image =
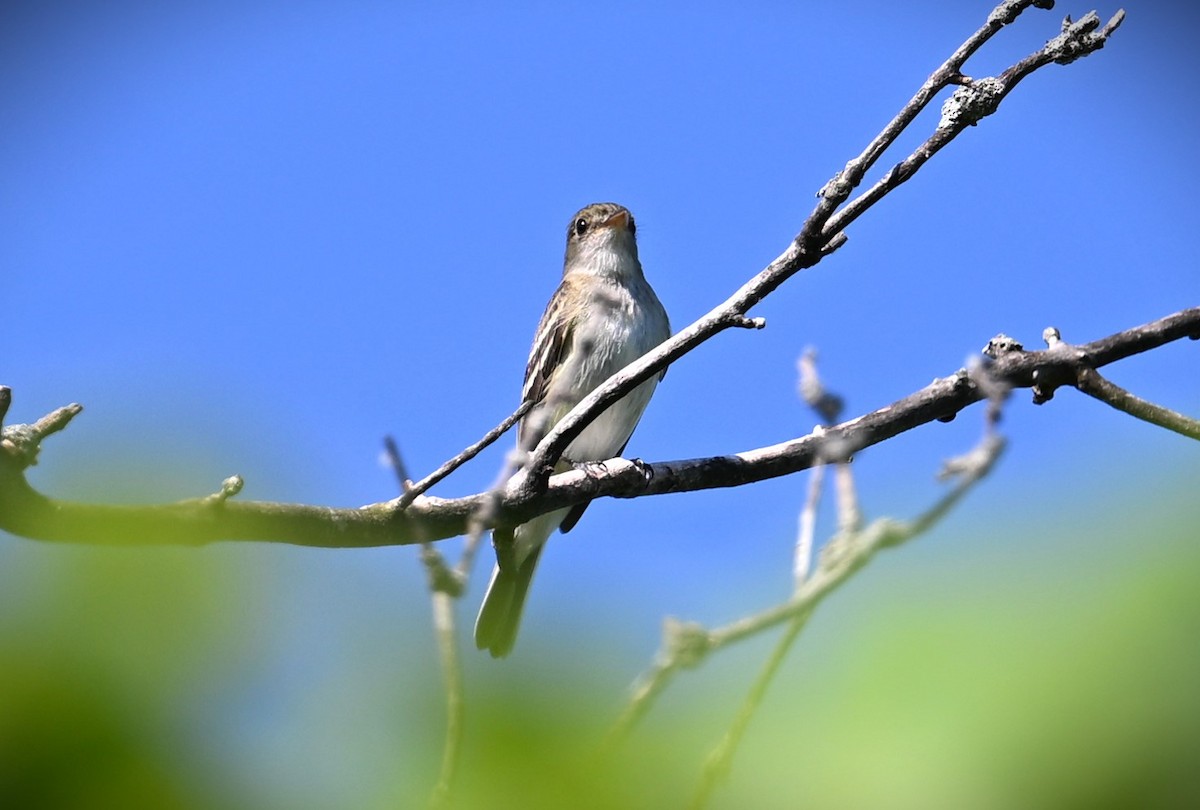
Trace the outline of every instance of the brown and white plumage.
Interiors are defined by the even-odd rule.
[[[667,314],[644,276],[637,253],[634,219],[627,209],[613,203],[597,203],[580,210],[569,223],[563,278],[549,302],[537,329],[526,370],[522,400],[538,403],[522,421],[517,431],[520,447],[529,451],[585,396],[611,376],[670,336]],[[499,530],[493,536],[498,561],[475,627],[476,644],[498,658],[511,652],[531,579],[545,541],[556,528],[571,530],[587,506],[582,505],[545,514],[517,527],[509,534]],[[577,462],[605,460],[622,453],[661,376],[644,382],[597,416],[565,449],[560,469]]]

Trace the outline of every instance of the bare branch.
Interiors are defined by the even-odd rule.
[[[1042,335],[1050,350],[1071,353],[1079,360],[1073,384],[1078,390],[1134,417],[1167,429],[1193,439],[1200,439],[1200,421],[1142,399],[1107,380],[1091,366],[1087,351],[1062,341],[1058,328],[1048,327]],[[1035,395],[1043,402],[1053,396],[1053,390],[1040,384],[1035,386]],[[1067,384],[1059,379],[1058,384]]]
[[[817,355],[816,350],[810,347],[805,350],[797,362],[797,369],[799,374],[798,391],[803,401],[814,410],[824,425],[830,425],[839,419],[844,408],[844,400],[838,395],[827,390],[824,386],[817,371],[816,362]]]
[[[430,807],[443,807],[451,804],[451,792],[460,759],[464,727],[465,704],[462,671],[458,653],[458,646],[454,608],[455,598],[445,591],[435,591],[432,595],[433,621],[443,676],[447,715],[445,740],[439,777],[430,800]]]
[[[776,644],[739,709],[730,728],[706,760],[698,789],[691,804],[693,808],[704,807],[718,783],[728,772],[733,756],[769,686],[806,621],[806,615],[793,618]],[[816,464],[811,471],[807,495],[800,515],[793,567],[794,593],[801,588],[810,575],[813,556],[816,515],[822,492],[826,465]],[[798,389],[802,399],[815,411],[826,426],[839,418],[844,403],[842,399],[826,389],[817,371],[815,349],[807,348],[797,362],[799,374]],[[838,496],[839,531],[849,531],[858,527],[859,516],[849,464],[841,463],[835,466]],[[666,660],[663,670],[673,673],[674,669]]]
[[[693,622],[683,622],[668,616],[663,622],[663,645],[651,667],[635,682],[629,701],[607,736],[603,748],[604,752],[610,752],[623,740],[650,707],[678,670],[695,666],[706,657],[709,650],[708,632],[700,625]]]
[[[397,503],[400,508],[404,508],[414,500],[494,442],[529,412],[535,403],[527,401],[522,403],[513,413],[480,439],[446,462],[420,481],[412,485],[404,475],[404,492]]]
[[[568,445],[600,412],[671,363],[731,326],[739,326],[750,309],[798,272],[813,266],[845,241],[844,229],[893,189],[908,179],[932,156],[966,128],[994,110],[1002,98],[1026,76],[1049,63],[1070,61],[1099,49],[1124,17],[1122,11],[1098,34],[1090,20],[1066,26],[1062,34],[1039,51],[975,89],[976,82],[967,82],[960,71],[967,58],[1028,7],[1051,8],[1050,0],[1005,0],[992,11],[983,27],[958,48],[856,159],[852,160],[820,190],[819,201],[798,234],[776,259],[716,308],[604,382],[574,406],[541,441],[517,481],[521,499],[532,498],[545,489],[554,465]],[[835,215],[836,211],[861,183],[866,172],[940,90],[948,85],[963,85],[964,95],[955,103],[960,112],[942,123],[924,145],[889,172],[875,186]]]
[[[807,620],[807,614],[794,618],[775,645],[768,659],[758,674],[750,690],[744,699],[729,729],[706,759],[697,791],[689,806],[695,810],[706,806],[713,791],[721,780],[726,777],[731,767],[733,756],[740,744],[750,723],[775,676]]]
[[[236,500],[215,504],[202,499],[147,506],[109,506],[54,500],[34,491],[24,479],[22,457],[0,452],[0,529],[36,540],[121,545],[194,545],[225,540],[255,540],[324,547],[361,547],[403,545],[462,535],[476,522],[485,529],[498,524],[514,525],[546,512],[603,497],[633,497],[737,486],[799,472],[817,463],[848,460],[854,453],[923,424],[952,419],[959,411],[989,396],[990,387],[1032,388],[1036,385],[1043,395],[1061,385],[1074,385],[1081,367],[1096,368],[1180,339],[1200,335],[1200,306],[1076,347],[1075,351],[1007,349],[990,362],[985,386],[964,369],[936,381],[893,404],[821,431],[767,447],[715,457],[647,463],[618,459],[552,476],[545,490],[534,495],[523,492],[518,481],[510,481],[501,492],[489,491],[451,500],[421,495],[403,510],[395,500],[354,509]],[[25,429],[31,426],[14,426],[4,431]]]
[[[793,568],[793,578],[797,589],[808,577],[812,568],[816,517],[823,486],[826,465],[817,464],[811,470],[805,504],[801,511],[798,523],[797,539],[795,544]]]
[[[844,399],[826,389],[817,370],[817,351],[809,346],[802,353],[797,362],[798,378],[798,392],[802,400],[815,411],[823,426],[832,425],[840,416],[844,407]],[[793,567],[793,578],[797,589],[807,578],[811,569],[814,544],[816,514],[822,491],[826,466],[819,463],[812,468],[806,501],[800,515]],[[857,508],[853,503],[852,491],[853,487],[848,465],[838,464],[837,471],[839,515],[843,521],[848,517],[847,507],[852,507],[856,515]],[[847,499],[847,485],[851,494]]]
[[[1200,440],[1200,421],[1140,398],[1107,380],[1094,369],[1085,368],[1080,370],[1076,386],[1078,390],[1134,417],[1178,433],[1191,439]]]
[[[82,405],[72,404],[57,409],[41,418],[32,424],[17,424],[0,429],[0,451],[16,462],[20,470],[36,464],[41,441],[48,436],[64,429],[76,415],[82,411]],[[0,395],[6,412],[11,402],[11,390],[6,386],[0,386]]]
[[[613,746],[624,738],[678,671],[698,666],[709,654],[785,622],[791,624],[757,680],[734,725],[710,760],[696,802],[702,802],[720,774],[724,773],[727,762],[783,656],[820,602],[883,549],[900,545],[927,531],[960,501],[973,486],[992,469],[1005,444],[988,429],[979,447],[969,455],[979,455],[984,461],[961,476],[950,491],[914,520],[905,522],[885,518],[876,520],[860,531],[838,532],[823,550],[819,567],[787,601],[765,611],[709,631],[697,624],[668,619],[662,650],[649,670],[640,678],[627,706],[610,733],[608,745]]]
[[[1038,69],[1052,63],[1066,64],[1103,47],[1108,37],[1120,25],[1125,13],[1120,10],[1099,34],[1093,31],[1100,22],[1093,11],[1076,23],[1065,26],[1063,33],[1048,42],[1043,48],[1010,67],[998,76],[969,80],[957,73],[962,65],[958,52],[938,69],[909,104],[914,105],[919,99],[923,108],[936,92],[952,84],[961,85],[943,106],[941,119],[934,133],[907,157],[896,165],[871,187],[830,218],[824,229],[829,234],[839,233],[888,193],[908,180],[933,156],[969,126],[974,126],[983,118],[995,112],[1002,100],[1026,77]],[[1003,3],[994,12],[988,23],[972,39],[982,37],[979,45],[999,29],[999,23],[993,28],[993,18],[1004,16],[997,13],[1013,6],[1018,14],[1029,3]],[[892,135],[889,145],[899,133],[890,131],[901,120],[907,125],[919,110],[906,108],[901,115],[911,111],[912,116],[902,119],[899,115],[884,132]],[[862,171],[849,175],[861,179]]]
[[[728,774],[734,755],[768,688],[813,610],[812,606],[792,616],[740,707],[730,727],[706,760],[699,785],[691,806],[696,809],[705,806],[719,782]],[[958,459],[948,461],[938,476],[939,480],[960,476],[976,481],[986,473],[1004,445],[995,433],[999,404],[1006,398],[1007,389],[993,385],[990,397],[993,407],[985,415],[984,437],[974,450]],[[848,542],[846,538],[854,538],[863,526],[851,465],[839,462],[835,467],[838,514],[838,528],[833,542]],[[817,374],[815,351],[810,349],[803,354],[799,364],[801,375],[800,389],[805,400],[820,413],[822,404],[827,411],[831,394],[826,392]],[[797,545],[810,549],[812,545],[811,533],[823,466],[813,469],[809,496],[801,516],[801,538]],[[912,525],[911,536],[922,533],[932,526],[964,492],[963,488],[944,498],[929,512]],[[808,577],[807,563],[801,574],[798,552],[796,584],[793,597],[797,596]],[[986,368],[973,369],[973,378],[983,382],[987,377]],[[668,663],[663,671],[674,672]]]
[[[421,542],[421,561],[426,570],[430,591],[434,634],[441,664],[443,685],[446,704],[446,732],[438,778],[430,798],[430,807],[445,807],[451,803],[452,789],[459,763],[464,724],[465,702],[454,609],[455,600],[465,592],[466,575],[448,568],[440,552],[429,541]],[[390,436],[385,438],[385,450],[403,494],[410,492],[412,487],[403,458],[395,441]]]
[[[963,43],[944,63],[935,70],[913,96],[863,151],[860,155],[847,163],[846,167],[827,184],[820,194],[825,212],[823,218],[827,219],[861,182],[866,173],[914,120],[942,90],[951,85],[966,85],[972,82],[961,73],[965,62],[1003,27],[1015,21],[1020,14],[1031,6],[1046,8],[1052,7],[1052,0],[1007,0],[998,5],[989,15],[985,24]],[[841,231],[825,225],[825,230],[834,232]],[[845,219],[847,224],[858,215]]]
[[[824,549],[820,565],[814,575],[794,597],[778,607],[746,620],[742,620],[709,632],[706,649],[711,652],[746,638],[793,617],[806,615],[829,593],[850,575],[867,563],[878,550],[898,546],[924,533],[952,508],[974,484],[990,471],[1004,448],[1004,443],[989,437],[981,443],[981,452],[985,455],[986,463],[979,465],[972,474],[962,476],[953,488],[932,507],[908,523],[885,518],[874,521],[860,532],[837,535]]]

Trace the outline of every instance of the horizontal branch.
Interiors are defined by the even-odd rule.
[[[1010,342],[987,366],[988,385],[980,385],[965,369],[943,378],[892,404],[856,418],[779,444],[727,455],[652,463],[615,459],[552,476],[545,491],[529,496],[513,481],[500,492],[484,492],[452,500],[421,495],[404,508],[398,499],[354,509],[239,500],[212,496],[165,505],[119,506],[77,503],[49,498],[31,488],[24,475],[30,450],[20,445],[31,426],[20,425],[4,428],[0,451],[0,529],[35,540],[120,545],[156,544],[191,545],[226,540],[251,540],[333,548],[401,545],[438,540],[463,534],[480,515],[488,515],[486,527],[518,524],[540,514],[602,497],[626,498],[739,486],[801,471],[819,462],[847,461],[856,452],[929,422],[950,420],[963,409],[987,397],[986,387],[1036,388],[1040,400],[1048,399],[1059,385],[1075,386],[1082,368],[1096,368],[1183,338],[1200,338],[1200,306],[1082,345],[1057,344],[1043,351],[1025,351]],[[79,409],[76,405],[36,424],[60,430]]]

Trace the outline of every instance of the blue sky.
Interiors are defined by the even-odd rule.
[[[246,477],[245,498],[356,505],[394,497],[395,480],[378,462],[382,435],[395,434],[413,474],[423,475],[515,408],[531,334],[560,273],[564,228],[572,212],[590,201],[616,200],[635,212],[645,272],[679,328],[715,306],[788,244],[824,182],[865,144],[990,10],[988,3],[608,4],[583,11],[540,2],[498,11],[477,3],[430,7],[393,3],[65,3],[9,4],[0,15],[0,284],[6,304],[0,382],[14,388],[12,422],[75,400],[87,410],[47,447],[33,481],[60,497],[165,500],[211,493],[232,472]],[[670,368],[628,450],[649,461],[729,453],[804,435],[815,420],[796,400],[794,360],[806,345],[819,347],[824,378],[847,399],[848,416],[882,406],[957,368],[999,331],[1035,347],[1047,324],[1079,343],[1194,305],[1200,297],[1197,126],[1197,8],[1156,2],[1135,4],[1109,48],[1070,67],[1046,67],[851,229],[847,246],[760,305],[765,331],[725,333]],[[594,504],[578,528],[545,554],[517,652],[557,650],[580,628],[614,648],[614,695],[653,651],[663,614],[719,623],[786,594],[790,548],[806,478],[795,477],[738,490]],[[957,566],[1047,552],[1046,528],[1127,516],[1200,473],[1194,446],[1066,391],[1039,409],[1018,393],[1003,421],[1012,446],[996,475],[921,549],[889,565],[893,578],[952,577]],[[429,640],[421,572],[412,549],[335,553],[222,547],[213,553],[271,571],[264,598],[275,665],[260,675],[268,690],[299,688],[342,652],[303,652],[322,621],[352,625],[368,614],[389,627],[378,638],[423,651]],[[974,443],[982,414],[973,411],[861,454],[857,468],[867,514],[911,515],[937,495],[936,465]],[[1133,391],[1195,415],[1200,407],[1194,343],[1121,364],[1110,376]],[[1030,11],[967,65],[971,76],[997,72],[1056,34],[1061,17],[1091,8],[1061,3],[1053,13]],[[489,485],[502,461],[499,447],[437,487],[436,495],[464,495]],[[0,568],[63,554],[3,537]],[[911,148],[935,126],[937,103],[899,144]],[[484,576],[484,559],[460,616],[470,625]],[[491,663],[470,660],[471,677],[497,677]],[[347,598],[329,618],[321,600]],[[889,152],[875,174],[903,157]]]

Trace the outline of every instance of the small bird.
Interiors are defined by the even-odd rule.
[[[595,203],[577,211],[568,226],[563,276],[538,325],[527,365],[521,401],[536,403],[518,426],[518,447],[531,451],[571,408],[611,376],[670,337],[669,317],[645,277],[637,254],[635,219],[625,207],[612,203]],[[545,514],[509,530],[496,529],[492,535],[498,559],[474,629],[477,648],[488,649],[493,657],[505,657],[514,645],[522,610],[543,545],[556,528],[569,532],[586,509],[587,503]],[[604,460],[621,455],[662,374],[647,380],[598,415],[567,447],[556,469],[565,471],[574,463]]]

